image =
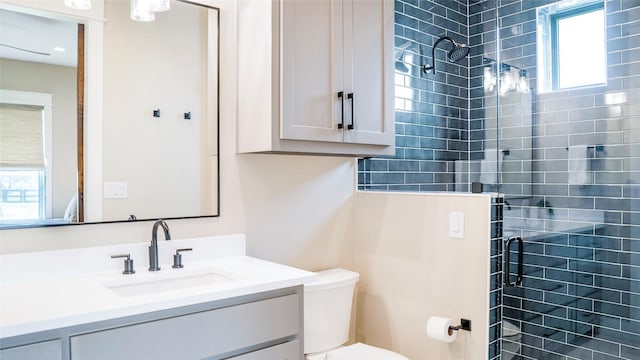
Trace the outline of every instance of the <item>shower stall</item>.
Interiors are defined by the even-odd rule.
[[[359,162],[359,186],[361,190],[411,191],[482,191],[496,193],[492,274],[490,359],[585,360],[640,359],[640,0],[468,0],[426,1],[396,0],[396,45],[402,49],[396,65],[396,155],[392,158],[366,159]],[[446,35],[454,46],[465,42],[470,50],[467,57],[454,63],[444,46],[433,46]],[[421,71],[433,62],[437,73]]]
[[[510,1],[470,3],[470,42],[480,47],[470,65],[470,111],[478,111],[469,121],[484,121],[478,143],[471,145],[469,181],[495,180],[495,189],[503,198],[503,245],[502,288],[499,312],[500,353],[502,359],[640,359],[640,199],[639,146],[640,112],[640,2],[627,0],[599,1]],[[487,36],[496,43],[486,44]],[[497,172],[487,176],[486,169]]]
[[[575,1],[503,1],[485,10],[481,2],[470,6],[470,14],[476,9],[487,16],[495,16],[496,63],[500,69],[492,81],[484,64],[482,79],[471,80],[471,87],[483,87],[484,110],[495,113],[496,157],[489,160],[500,163],[497,189],[504,199],[503,218],[504,253],[510,256],[503,269],[501,336],[501,359],[640,359],[640,184],[640,144],[640,2],[631,0]],[[484,34],[494,32],[480,21],[478,29]],[[495,82],[494,94],[487,90]],[[519,250],[513,242],[522,242]]]

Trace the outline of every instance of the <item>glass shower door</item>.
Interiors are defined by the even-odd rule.
[[[501,296],[499,300],[500,358],[504,360],[519,359],[553,360],[640,359],[640,104],[640,2],[626,0],[592,1],[517,1],[481,2],[470,5],[471,31],[478,30],[482,38],[483,60],[476,60],[477,74],[482,71],[482,108],[485,134],[495,133],[495,148],[489,135],[484,137],[481,161],[495,160],[497,189],[503,198],[501,260],[495,267],[502,276]],[[583,52],[576,67],[589,64],[587,68],[576,72],[583,82],[569,86],[560,79],[570,73],[559,64],[570,62],[576,43]],[[601,70],[591,51],[599,48],[604,52],[603,77],[591,76]],[[590,19],[580,25],[580,16]],[[482,177],[483,168],[481,163],[477,168]],[[592,31],[599,29],[603,39]],[[584,26],[584,31],[575,31],[578,26]]]

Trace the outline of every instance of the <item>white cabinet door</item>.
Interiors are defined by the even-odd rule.
[[[342,102],[337,93],[344,90],[344,78],[343,51],[344,47],[343,26],[343,1],[311,0],[308,1],[281,1],[282,15],[280,31],[282,48],[281,69],[282,73],[281,130],[280,137],[284,139],[343,142],[343,133],[338,129],[338,125],[343,119]]]
[[[380,145],[393,145],[395,132],[394,126],[393,49],[394,3],[390,0],[345,0],[344,6],[345,12],[345,52],[345,68],[349,70],[345,74],[345,87],[348,91],[348,99],[347,124],[344,138],[345,142],[352,143]]]
[[[338,1],[312,0],[308,1],[283,1],[281,28],[282,40],[282,99],[281,138],[286,139],[342,142],[376,145],[392,145],[394,140],[393,107],[393,0],[348,0]]]
[[[20,346],[12,348],[0,350],[0,359],[5,360],[27,360],[31,359],[44,360],[62,360],[61,340],[53,340],[34,344]]]

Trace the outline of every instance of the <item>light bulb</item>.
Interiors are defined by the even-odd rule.
[[[151,0],[131,0],[130,15],[131,19],[136,21],[145,22],[149,22],[155,20],[155,15],[151,8]]]
[[[521,77],[519,80],[517,87],[517,92],[520,93],[528,93],[529,91],[528,82],[526,77]]]
[[[496,80],[495,76],[493,72],[489,66],[485,66],[484,69],[484,75],[483,79],[484,87],[485,91],[486,91],[490,92],[494,90],[496,84]]]
[[[526,70],[520,70],[519,75],[519,82],[517,87],[517,91],[521,93],[529,93],[530,91],[529,84],[529,80],[527,76]]]
[[[499,93],[502,95],[506,94],[512,87],[512,85],[511,76],[509,71],[502,73],[500,84],[500,89]]]
[[[151,11],[156,12],[161,12],[168,11],[170,8],[170,0],[151,0]]]

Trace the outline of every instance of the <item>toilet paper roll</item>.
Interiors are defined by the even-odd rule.
[[[449,331],[449,326],[454,326],[451,319],[435,316],[431,316],[428,321],[426,327],[427,336],[432,339],[449,343],[455,340],[457,336],[457,331]]]

